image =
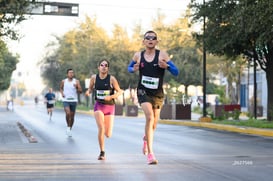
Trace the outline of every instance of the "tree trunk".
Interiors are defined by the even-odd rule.
[[[266,70],[267,86],[268,97],[267,102],[267,117],[268,121],[273,121],[273,91],[272,93],[273,87],[273,49],[272,51],[268,53],[270,54],[269,59],[267,63]]]
[[[188,89],[189,85],[185,85],[185,89],[184,92],[185,90],[185,95],[188,96]]]

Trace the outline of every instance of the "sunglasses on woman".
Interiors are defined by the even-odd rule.
[[[100,64],[101,67],[108,67],[108,64]]]
[[[147,36],[146,35],[145,40],[157,40],[157,37],[155,36]]]

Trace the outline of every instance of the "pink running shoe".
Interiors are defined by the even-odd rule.
[[[149,155],[148,153],[147,160],[148,164],[151,164],[149,165],[153,164],[157,164],[158,162],[155,157],[151,152]]]
[[[143,146],[142,150],[144,155],[147,155],[148,153],[148,151],[146,138],[144,135],[143,140]]]

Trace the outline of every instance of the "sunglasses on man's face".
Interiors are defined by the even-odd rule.
[[[146,35],[145,40],[157,40],[157,37],[155,36],[147,36]]]
[[[108,67],[108,64],[100,64],[101,67]]]

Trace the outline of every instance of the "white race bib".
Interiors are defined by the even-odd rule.
[[[142,76],[141,83],[144,87],[151,89],[158,89],[159,82],[159,78],[157,78],[146,76]]]
[[[50,100],[49,99],[48,104],[54,104],[55,102],[55,100]]]
[[[110,90],[96,90],[96,95],[97,99],[99,99],[104,100],[105,96],[110,96]]]

